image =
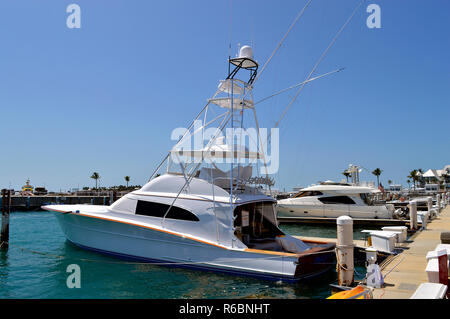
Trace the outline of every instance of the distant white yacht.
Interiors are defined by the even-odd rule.
[[[320,184],[304,188],[291,198],[279,200],[277,208],[279,218],[308,217],[314,217],[335,218],[344,215],[359,219],[392,219],[394,215],[394,205],[375,204],[373,197],[376,194],[381,192],[377,189],[363,186],[356,186],[344,183],[325,182]]]

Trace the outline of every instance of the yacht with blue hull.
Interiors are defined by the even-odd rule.
[[[254,108],[252,91],[258,65],[249,46],[240,48],[239,56],[229,60],[229,72],[227,78],[219,84],[217,91],[153,173],[148,183],[141,188],[124,196],[109,206],[85,205],[47,205],[42,208],[54,212],[67,239],[79,247],[123,258],[180,267],[185,267],[252,276],[273,280],[296,281],[316,276],[335,266],[334,244],[304,241],[284,233],[278,226],[275,199],[265,195],[264,188],[270,187],[268,176],[254,176],[256,161],[263,159],[264,155],[260,148],[252,149],[238,143],[239,138],[234,136],[226,142],[223,135],[227,127],[243,129],[244,116],[249,110],[256,123],[257,140],[261,140]],[[235,78],[241,69],[250,73],[250,80],[244,81]],[[194,148],[190,148],[192,139],[200,141],[200,145],[194,143]],[[167,164],[165,172],[161,172],[163,164]],[[197,125],[202,118],[202,125]]]

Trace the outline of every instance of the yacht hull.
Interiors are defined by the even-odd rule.
[[[269,280],[279,280],[294,282],[304,279],[312,278],[334,267],[334,251],[329,247],[321,252],[300,256],[295,254],[270,252],[250,249],[244,250],[231,249],[198,240],[176,235],[172,233],[108,219],[83,215],[71,212],[67,213],[55,212],[56,217],[67,239],[78,247],[124,259],[165,265],[186,268],[198,269],[256,277]]]
[[[303,205],[289,204],[279,204],[277,207],[278,217],[283,218],[304,217],[327,218],[336,218],[344,215],[359,219],[388,219],[392,218],[392,214],[384,206],[362,206],[340,205],[309,205],[301,204]]]

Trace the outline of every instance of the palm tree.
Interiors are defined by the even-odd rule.
[[[94,172],[90,178],[94,179],[96,183],[96,188],[97,190],[98,180],[99,178],[100,180],[100,176],[99,173],[95,172]]]
[[[423,179],[424,170],[420,168],[418,170],[417,168],[418,175],[417,173],[418,177],[417,175],[417,182],[420,184],[418,185],[422,185],[424,178]]]
[[[407,179],[408,188],[410,188],[410,183],[411,183],[410,179]]]
[[[127,187],[128,189],[128,184],[130,180],[130,177],[129,176],[125,176],[124,178],[127,183]]]
[[[376,176],[377,178],[377,182],[378,188],[380,184],[379,181],[379,176],[381,175],[382,171],[380,168],[376,168],[373,172],[372,170],[372,174]]]
[[[412,179],[413,180],[414,190],[416,189],[416,181],[420,180],[419,179],[418,170],[415,169],[410,172],[410,173],[407,177]]]
[[[388,180],[388,184],[391,185],[392,184],[392,180]]]
[[[348,183],[348,179],[350,175],[350,173],[346,170],[343,172],[342,173],[346,178],[347,183]]]

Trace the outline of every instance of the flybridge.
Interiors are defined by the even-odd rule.
[[[213,183],[216,184],[215,179],[221,179],[220,184],[228,183],[231,192],[237,180],[244,180],[252,184],[260,181],[265,185],[273,185],[273,181],[268,178],[268,174],[276,173],[278,169],[278,142],[270,143],[271,148],[270,157],[266,148],[268,136],[272,136],[272,140],[278,138],[278,132],[272,132],[268,135],[267,130],[259,127],[253,100],[253,84],[256,79],[259,65],[254,59],[252,49],[249,45],[240,48],[238,57],[228,59],[228,76],[219,82],[216,93],[208,100],[206,105],[188,128],[180,128],[173,131],[172,138],[181,137],[169,153],[167,160],[167,172],[173,173],[177,172],[185,176],[187,185],[192,177],[196,177],[214,179]],[[260,165],[264,168],[260,172],[267,175],[265,179],[250,179],[253,171],[245,166]],[[240,70],[249,71],[249,79],[245,81],[236,77]],[[210,165],[207,172],[216,174],[207,176],[203,167]],[[253,126],[245,125],[254,118]],[[247,116],[249,110],[251,116]]]

